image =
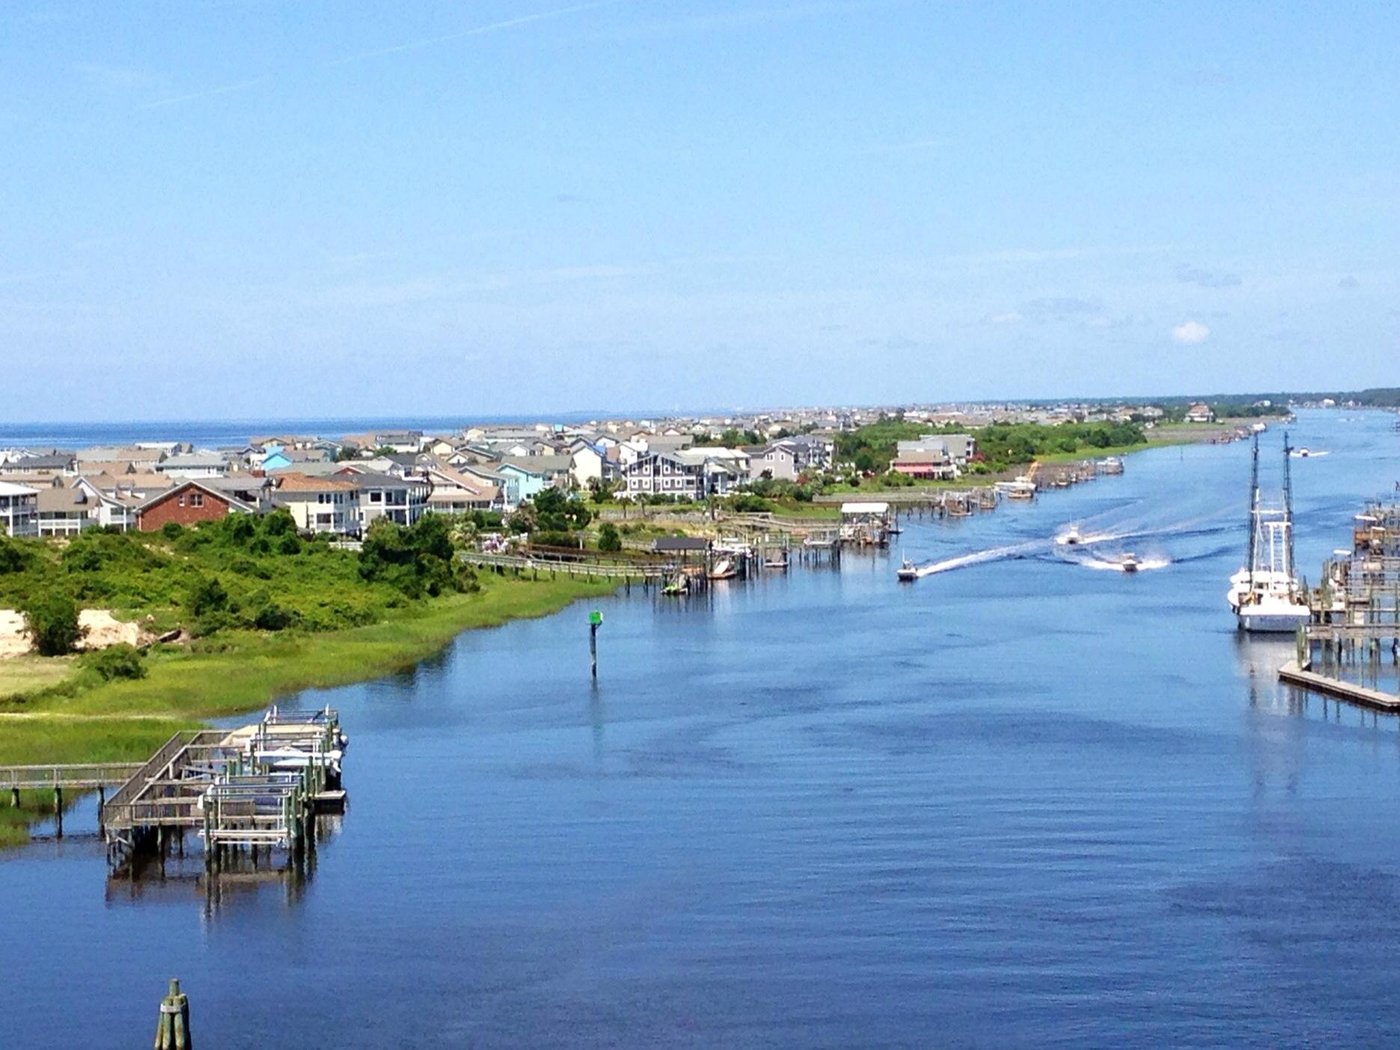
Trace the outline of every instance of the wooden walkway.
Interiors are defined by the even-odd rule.
[[[0,767],[0,790],[60,790],[65,789],[84,790],[103,789],[123,784],[142,767],[142,763],[95,763],[85,764],[24,765]]]
[[[676,569],[661,562],[615,562],[579,559],[575,560],[545,555],[523,555],[492,552],[463,552],[457,556],[467,564],[479,569],[492,569],[520,574],[544,572],[582,578],[627,581],[659,582]]]
[[[1279,679],[1288,684],[1300,686],[1310,690],[1371,708],[1388,711],[1400,711],[1400,696],[1390,694],[1335,678],[1312,672],[1295,661],[1289,661],[1278,672]]]

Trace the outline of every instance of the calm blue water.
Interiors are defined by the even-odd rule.
[[[892,573],[900,552],[716,589],[710,599],[672,605],[637,596],[604,602],[600,685],[589,688],[585,609],[469,635],[409,674],[306,698],[340,707],[352,737],[346,771],[353,804],[304,885],[228,879],[213,899],[193,880],[106,887],[103,851],[95,841],[42,842],[0,863],[0,968],[8,983],[5,1046],[130,1047],[148,1038],[167,976],[185,980],[200,1046],[932,1046],[1393,1044],[1400,1036],[1400,844],[1390,812],[1400,794],[1400,733],[1394,720],[1290,693],[1272,679],[1292,644],[1240,641],[1223,597],[1244,545],[1248,447],[1164,449],[1131,457],[1127,473],[959,523],[908,523],[903,552],[922,561],[1011,546],[1008,555],[899,586]],[[1346,538],[1351,513],[1400,478],[1400,442],[1387,415],[1312,413],[1299,420],[1294,440],[1333,454],[1295,463],[1301,565],[1311,569]],[[1095,530],[1137,533],[1113,544],[1164,566],[1130,576],[1057,557],[1048,538],[1071,519]],[[1265,481],[1279,470],[1270,433]]]

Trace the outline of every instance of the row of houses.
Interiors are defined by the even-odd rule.
[[[33,485],[0,480],[0,531],[11,536],[68,536],[99,525],[124,531],[157,531],[170,521],[186,526],[219,519],[233,513],[263,514],[278,508],[287,509],[303,532],[357,536],[380,517],[405,525],[415,523],[430,506],[431,486],[425,478],[375,474],[347,468],[337,477],[317,477],[289,472],[281,476],[250,474],[173,481],[154,475],[53,477]]]

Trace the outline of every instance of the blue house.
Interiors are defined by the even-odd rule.
[[[262,464],[262,469],[268,472],[287,469],[292,466],[292,459],[279,445],[269,445],[265,447],[265,452]]]

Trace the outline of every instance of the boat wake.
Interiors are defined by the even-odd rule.
[[[1163,555],[1158,555],[1134,558],[1131,569],[1125,558],[1129,556],[1093,555],[1072,559],[1085,568],[1100,571],[1134,572],[1152,570],[1164,568],[1172,564],[1172,559]]]
[[[988,562],[1022,556],[1042,544],[1032,541],[979,551],[919,566],[916,571],[919,578]]]

